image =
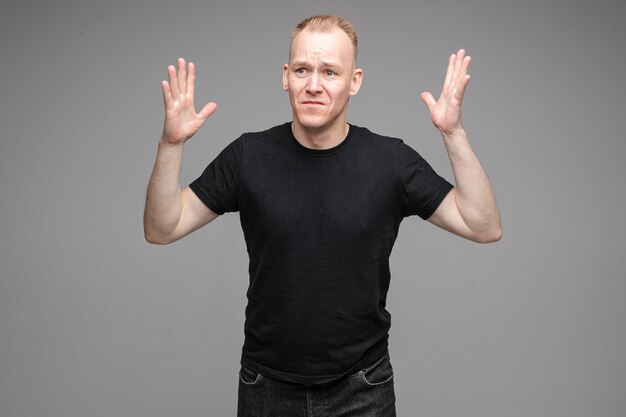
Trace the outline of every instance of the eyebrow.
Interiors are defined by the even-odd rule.
[[[329,61],[322,61],[322,63],[321,63],[323,67],[338,68],[343,68],[343,67],[339,62]],[[292,62],[290,66],[311,66],[310,62],[302,60],[296,60]]]

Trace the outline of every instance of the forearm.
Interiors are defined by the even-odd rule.
[[[181,216],[182,208],[180,181],[180,173],[182,161],[183,145],[167,145],[160,139],[155,163],[148,186],[144,214],[144,231],[146,240],[152,243],[161,243],[165,237],[172,233],[176,227]]]
[[[457,206],[460,214],[469,229],[477,235],[484,236],[486,240],[498,240],[501,235],[501,224],[499,212],[497,207],[493,190],[489,180],[481,164],[471,147],[466,133],[463,129],[459,129],[452,135],[443,135],[444,142],[450,161],[455,180],[456,190]]]

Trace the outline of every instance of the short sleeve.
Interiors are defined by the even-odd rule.
[[[424,220],[428,219],[437,208],[441,202],[453,187],[451,183],[437,174],[429,164],[412,148],[400,140],[396,149],[395,162],[396,173],[399,181],[400,203],[402,207],[403,216],[418,215]]]
[[[238,197],[239,175],[243,148],[242,141],[242,136],[228,145],[206,168],[200,176],[189,185],[191,189],[205,205],[217,214],[221,215],[227,212],[234,212],[238,211]]]

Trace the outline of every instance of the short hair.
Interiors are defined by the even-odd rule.
[[[346,19],[340,16],[326,15],[316,15],[302,20],[294,29],[292,33],[289,54],[289,58],[291,58],[291,50],[294,39],[306,28],[314,32],[328,32],[336,27],[344,31],[349,38],[353,46],[354,52],[354,63],[356,64],[358,49],[358,40],[356,31],[352,24]]]

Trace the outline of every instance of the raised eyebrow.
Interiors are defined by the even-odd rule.
[[[322,65],[325,67],[333,69],[341,69],[343,68],[341,64],[336,62],[322,62]]]
[[[311,65],[307,62],[303,61],[293,61],[290,65],[290,67],[294,68],[303,67],[308,67]]]
[[[339,63],[337,62],[328,61],[324,61],[321,63],[324,68],[328,68],[340,70],[344,67]],[[294,68],[305,67],[311,67],[314,65],[310,63],[305,61],[293,61],[290,65],[290,67]]]

